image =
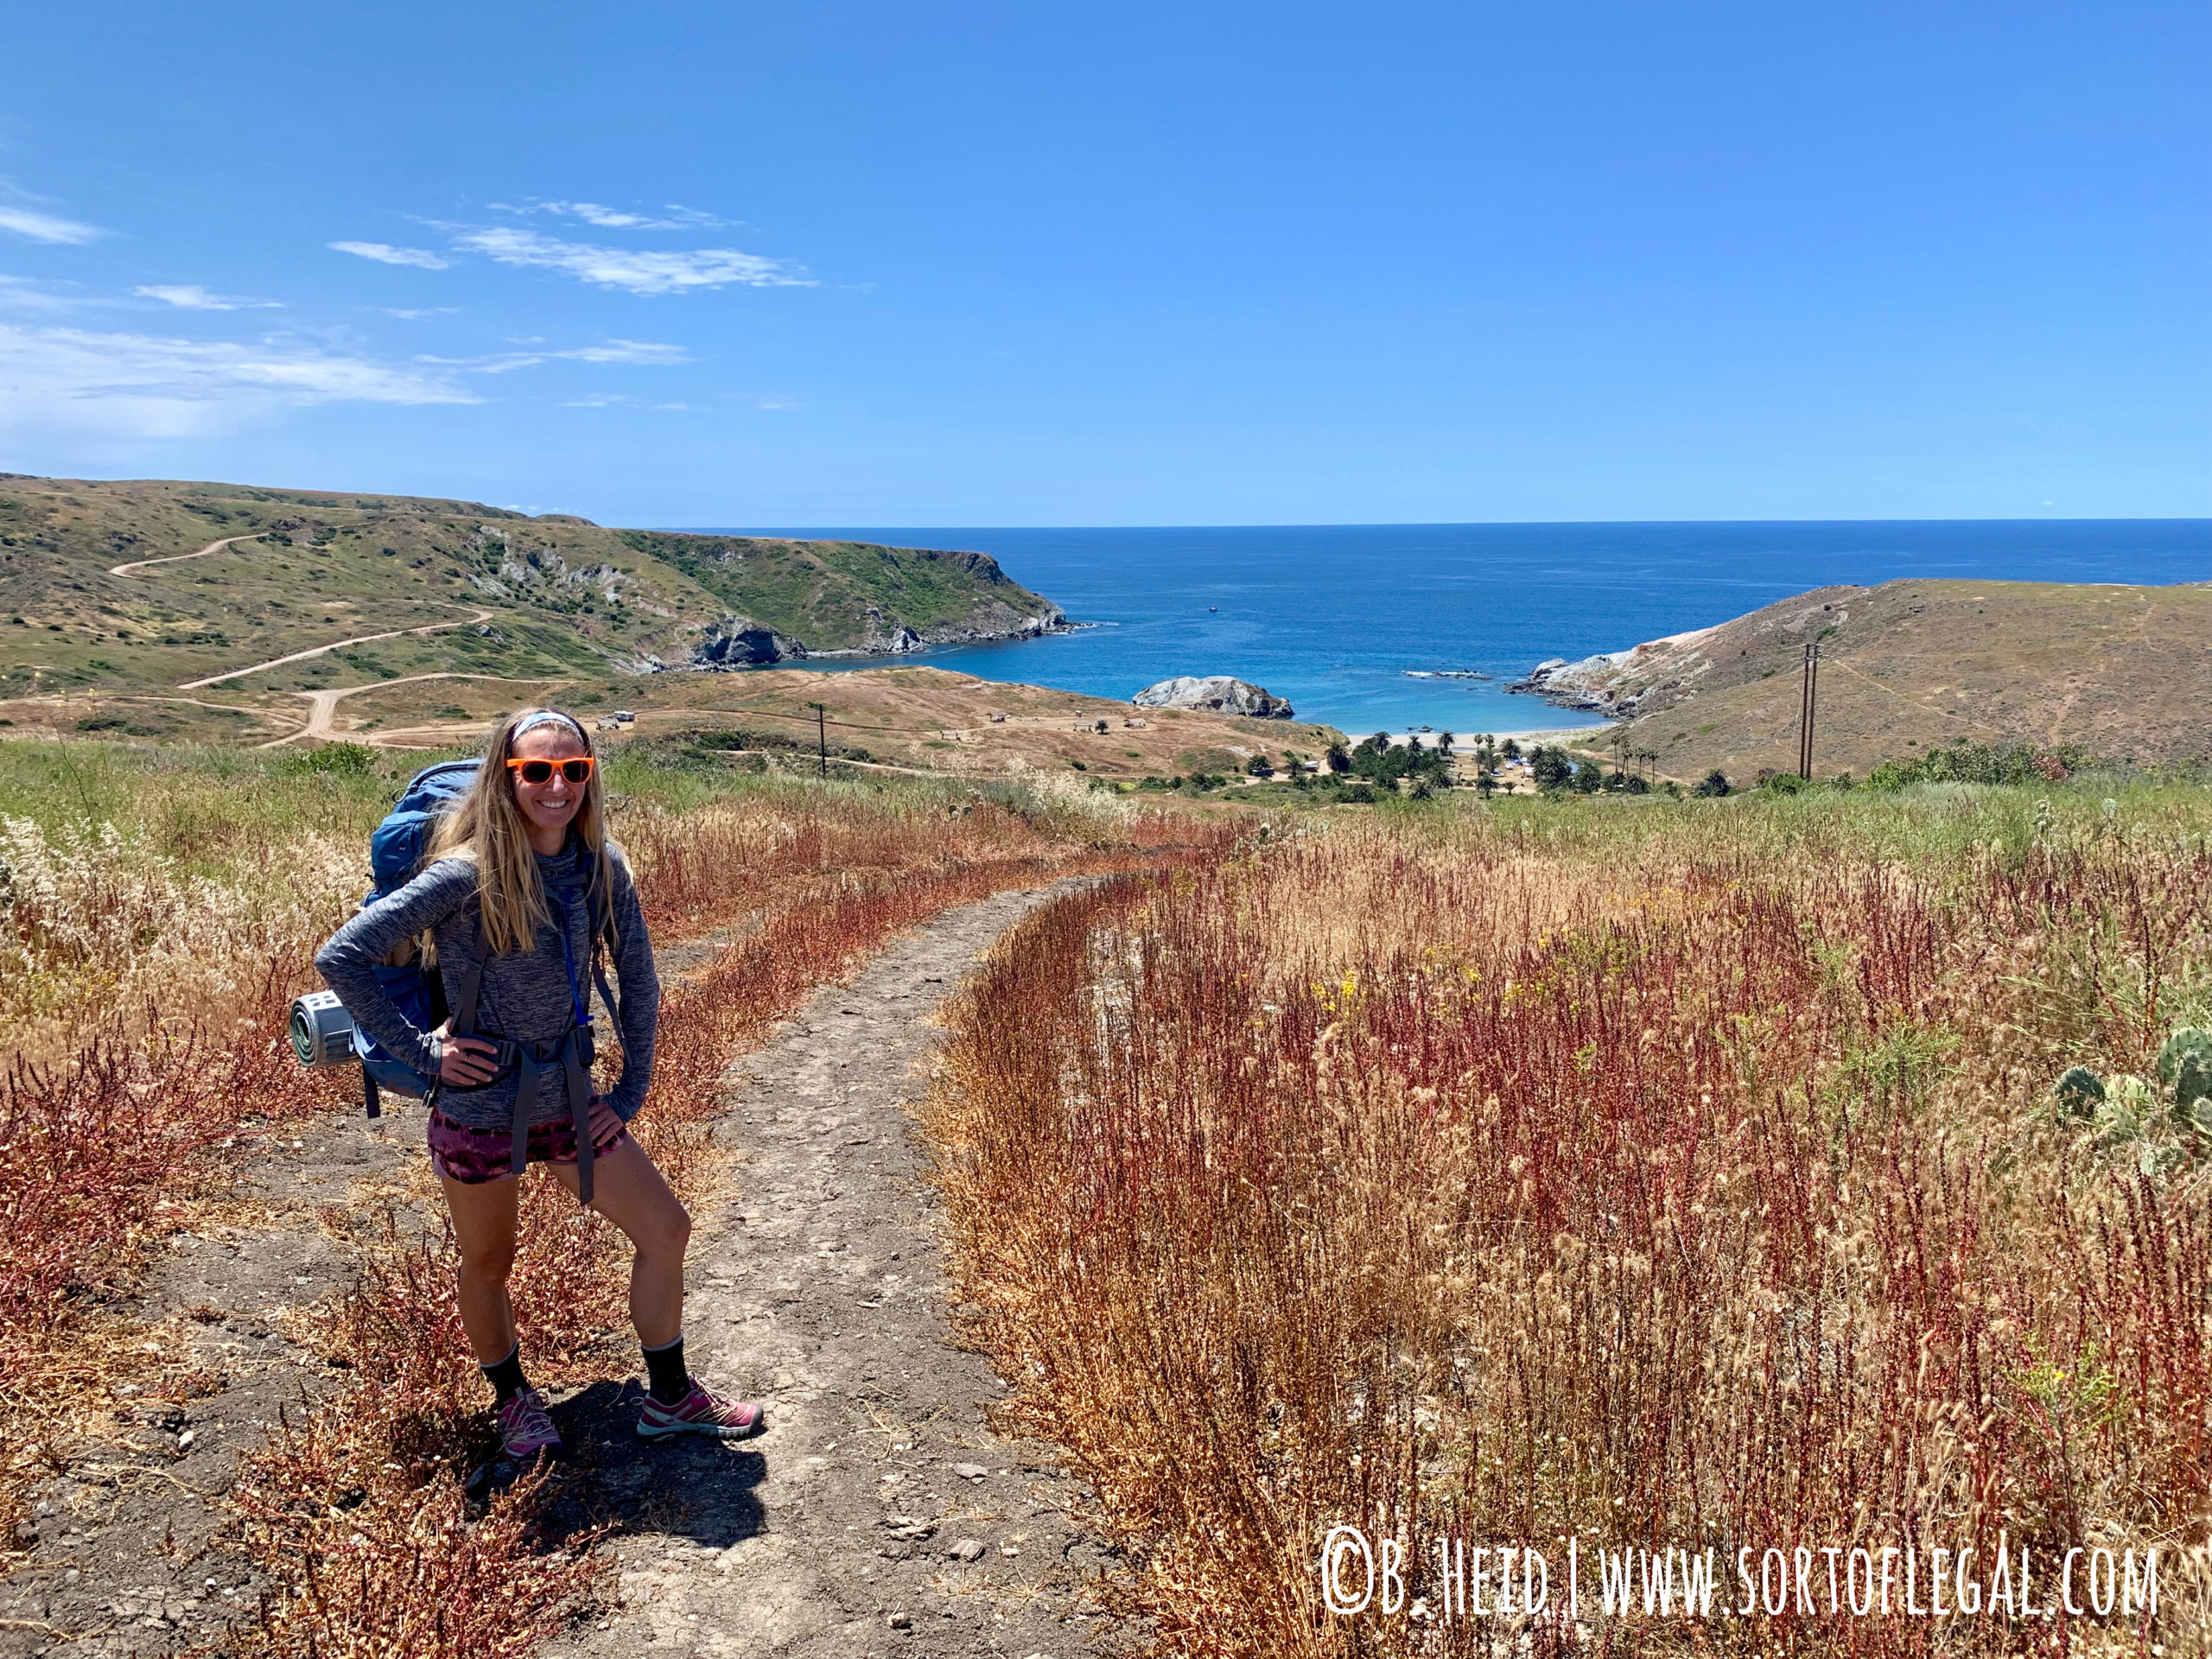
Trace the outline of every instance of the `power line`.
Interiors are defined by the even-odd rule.
[[[1804,646],[1803,675],[1802,689],[1798,775],[1809,783],[1812,779],[1814,734],[1820,646],[1816,639]]]

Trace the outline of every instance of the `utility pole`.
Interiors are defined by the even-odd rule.
[[[1816,639],[1804,646],[1802,687],[1801,696],[1801,716],[1798,774],[1808,783],[1812,781],[1813,747],[1820,646]]]
[[[819,775],[826,779],[826,706],[820,702],[811,702],[808,704],[817,711],[817,740]]]

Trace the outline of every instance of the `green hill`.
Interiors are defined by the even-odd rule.
[[[827,654],[892,654],[930,645],[1022,636],[1065,626],[1059,607],[1010,581],[988,555],[862,544],[611,530],[567,514],[533,517],[467,501],[153,480],[99,482],[0,474],[0,699],[105,692],[271,694],[429,672],[602,678],[671,669],[734,667]]]

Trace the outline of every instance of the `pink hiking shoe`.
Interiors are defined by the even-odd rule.
[[[536,1389],[525,1387],[497,1407],[496,1418],[502,1446],[508,1459],[518,1464],[526,1464],[543,1454],[559,1455],[563,1442],[548,1414],[544,1398]]]
[[[761,1432],[765,1427],[765,1409],[757,1403],[730,1400],[695,1377],[687,1396],[674,1406],[664,1405],[647,1392],[635,1430],[640,1438],[650,1440],[677,1433],[698,1433],[725,1440],[742,1440]]]

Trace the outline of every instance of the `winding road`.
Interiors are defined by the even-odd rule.
[[[410,635],[423,635],[458,626],[477,625],[491,620],[498,613],[481,609],[470,617],[433,625],[393,630],[340,639],[245,667],[180,684],[178,690],[200,689],[298,661],[308,659],[346,646]],[[354,687],[347,690],[363,690],[366,687]]]
[[[343,639],[253,664],[178,684],[177,690],[199,690],[327,653],[342,647],[410,635],[423,635],[458,626],[479,625],[492,620],[498,613],[481,609],[468,618]],[[257,532],[215,540],[194,552],[123,563],[109,569],[108,575],[126,577],[148,569],[204,557],[238,543],[259,539],[268,532]],[[329,692],[302,693],[313,698],[337,698],[369,687],[353,687]],[[311,728],[319,717],[327,726],[329,709],[319,702],[308,720]],[[291,736],[327,735],[326,732],[304,730]],[[440,676],[417,676],[411,678],[444,677]]]
[[[109,569],[108,574],[116,576],[124,576],[150,567],[182,562],[208,556],[239,542],[258,539],[267,532],[255,532],[217,540],[194,552],[123,563]]]
[[[510,680],[505,677],[453,671],[437,671],[355,685],[293,693],[308,701],[309,708],[306,721],[300,728],[256,747],[268,749],[309,740],[340,741],[334,721],[338,702],[355,694],[405,683],[454,678],[499,681],[520,684],[539,684],[546,682],[533,680]],[[346,734],[343,741],[365,742],[369,747],[391,747],[366,734]],[[477,729],[473,724],[459,728],[417,728],[411,731]]]

